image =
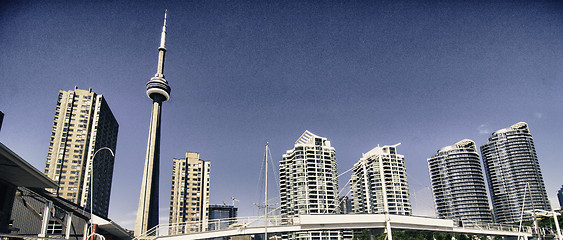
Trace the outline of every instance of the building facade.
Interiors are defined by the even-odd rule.
[[[399,144],[395,145],[379,147],[379,145],[363,155],[361,159],[354,165],[351,180],[351,187],[353,196],[352,203],[354,213],[368,213],[372,214],[385,213],[400,215],[412,215],[412,210],[410,201],[408,184],[404,156],[397,153],[396,148]]]
[[[548,198],[531,134],[527,123],[519,122],[507,128],[494,132],[485,145],[481,146],[481,151],[496,221],[500,223],[512,223],[520,221],[520,217],[523,205],[525,211],[535,209],[552,210]]]
[[[228,229],[232,224],[236,223],[237,211],[238,209],[233,205],[209,205],[209,231],[218,230]]]
[[[45,173],[58,184],[58,188],[52,191],[58,196],[90,209],[90,185],[92,178],[91,160],[95,151],[103,147],[109,147],[114,153],[116,149],[118,130],[119,126],[104,97],[89,90],[76,89],[68,91],[59,91],[46,160]],[[114,156],[108,151],[99,151],[93,164],[93,213],[107,218],[108,213],[114,163]]]
[[[436,209],[436,213],[439,218],[460,220],[464,223],[488,223],[492,222],[492,218],[479,156],[474,141],[468,139],[464,139],[450,146],[444,147],[438,150],[436,154],[427,159],[434,201]]]
[[[170,198],[170,210],[169,221],[170,225],[185,223],[190,223],[179,225],[170,229],[177,233],[184,233],[205,231],[208,229],[209,209],[210,168],[210,162],[199,159],[201,154],[193,152],[186,152],[185,158],[173,159],[172,184]]]
[[[280,183],[281,215],[283,219],[302,214],[334,214],[338,213],[339,198],[338,197],[338,183],[337,168],[335,150],[327,139],[316,135],[306,130],[295,143],[294,148],[285,152],[280,163]],[[283,238],[298,239],[310,239],[319,237],[326,239],[341,239],[342,235],[342,231],[316,231],[314,232],[297,232],[284,235]]]

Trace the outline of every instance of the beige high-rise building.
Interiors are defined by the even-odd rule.
[[[174,233],[185,233],[206,231],[208,227],[209,211],[210,166],[210,162],[199,159],[201,154],[193,152],[186,152],[185,158],[173,159],[172,182],[170,204],[170,213],[169,222],[171,226],[170,231]],[[174,225],[180,223],[190,223],[188,224]]]
[[[119,126],[103,96],[88,90],[76,89],[68,91],[60,90],[58,97],[46,161],[45,173],[60,186],[52,191],[55,195],[90,209],[90,191],[91,175],[90,162],[96,150],[107,146],[115,153]],[[100,216],[107,217],[108,212],[114,163],[114,158],[109,151],[100,151],[96,156],[93,166],[94,170],[93,200],[93,212]]]

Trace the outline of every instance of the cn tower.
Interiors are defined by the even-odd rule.
[[[170,87],[164,77],[164,64],[166,48],[165,49],[166,26],[166,19],[167,13],[165,10],[163,29],[162,28],[161,40],[159,48],[159,54],[157,71],[154,77],[146,84],[147,88],[147,96],[153,101],[146,156],[144,170],[135,227],[135,236],[137,237],[146,232],[158,224],[159,171],[160,159],[159,160],[160,152],[161,113],[162,103],[166,101],[170,98]]]

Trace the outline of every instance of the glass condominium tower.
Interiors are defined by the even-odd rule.
[[[512,223],[520,221],[521,212],[523,207],[525,211],[535,209],[552,210],[548,198],[531,134],[527,123],[523,122],[519,122],[507,128],[498,130],[492,134],[487,143],[481,146],[481,150],[485,171],[486,173],[496,221],[500,223]]]
[[[46,160],[45,174],[60,185],[53,193],[60,197],[90,209],[90,185],[92,176],[90,167],[94,152],[103,147],[109,147],[115,154],[119,126],[103,96],[88,90],[76,89],[68,91],[59,91]],[[93,213],[106,218],[108,214],[114,163],[114,158],[109,151],[99,151],[93,164],[93,183]]]
[[[281,216],[286,219],[302,214],[334,214],[338,213],[338,206],[339,202],[338,193],[337,167],[335,154],[335,150],[327,139],[316,135],[306,130],[295,143],[294,148],[285,152],[280,163],[280,182]],[[282,236],[285,239],[311,239],[315,238],[330,239],[342,239],[342,231],[336,230],[327,230],[325,231],[314,231],[289,233]]]
[[[468,139],[464,139],[450,146],[444,147],[438,150],[436,154],[427,159],[435,205],[438,218],[460,220],[465,223],[484,222],[488,223],[492,222],[492,218],[479,156],[477,152],[475,142]]]
[[[387,212],[391,214],[402,215],[411,215],[412,213],[404,156],[397,153],[396,148],[399,144],[390,146],[376,147],[364,154],[362,158],[354,165],[351,180],[351,187],[353,195],[352,202],[352,206],[354,213],[366,213],[375,214]]]

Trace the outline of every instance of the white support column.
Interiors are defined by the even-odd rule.
[[[559,240],[563,240],[563,239],[559,225],[559,224],[558,220],[557,215],[561,215],[560,214],[555,212],[555,210],[552,210],[552,212],[554,219],[556,227],[557,235],[557,236]]]
[[[52,202],[50,201],[46,201],[45,204],[44,210],[42,214],[43,215],[42,218],[41,231],[39,235],[39,237],[47,237],[48,224],[49,222],[50,214],[52,206]]]
[[[84,225],[83,234],[83,240],[87,240],[88,239],[89,231],[89,225],[87,224]]]
[[[65,235],[65,239],[69,240],[70,239],[70,235],[72,224],[72,220],[73,214],[72,212],[68,212],[66,216],[66,222]]]

